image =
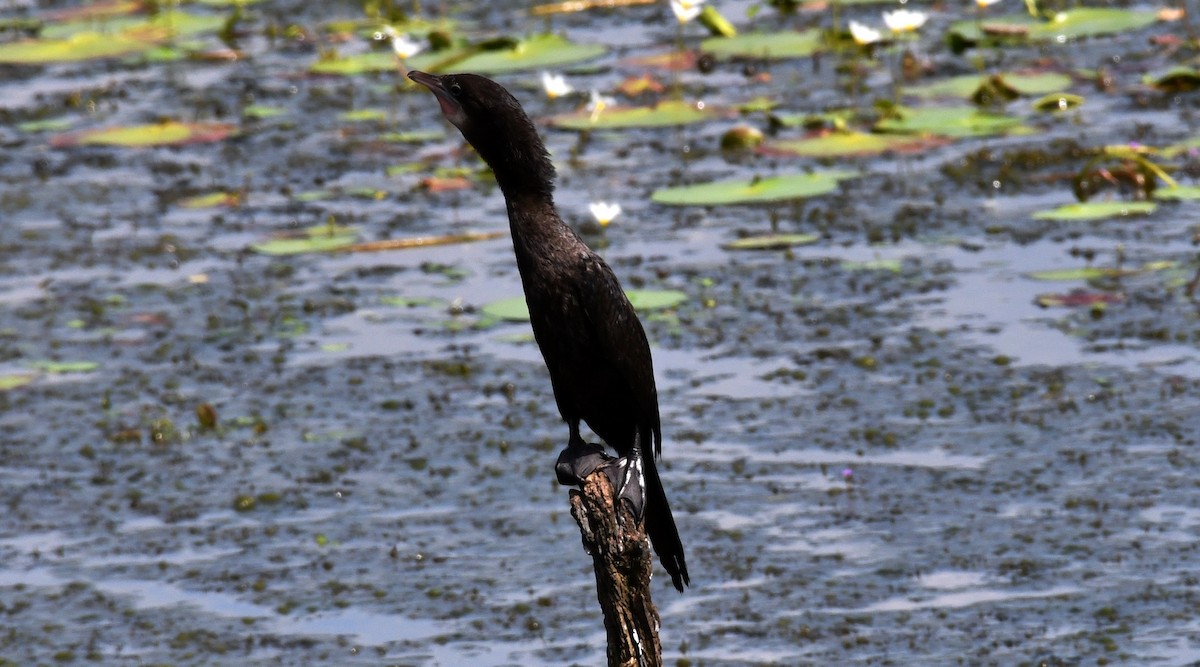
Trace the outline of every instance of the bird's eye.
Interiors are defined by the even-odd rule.
[[[449,92],[453,95],[458,96],[461,92],[461,85],[455,82],[450,84],[448,88],[449,88]]]

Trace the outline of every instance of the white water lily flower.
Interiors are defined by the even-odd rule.
[[[687,23],[695,19],[701,13],[704,0],[670,0],[670,6],[676,17],[680,23]]]
[[[882,36],[880,31],[858,22],[851,20],[849,23],[849,30],[853,39],[858,46],[865,46],[879,41]]]
[[[619,203],[594,202],[589,204],[589,210],[601,226],[605,227],[623,211]]]
[[[544,71],[541,75],[542,84],[545,92],[548,98],[553,99],[567,95],[574,91],[574,88],[567,83],[563,75],[552,74]]]
[[[616,104],[615,98],[605,96],[601,95],[598,91],[593,89],[590,93],[590,100],[586,108],[591,113],[590,120],[594,123],[606,108]]]
[[[902,9],[891,12],[884,12],[882,16],[885,23],[890,30],[894,33],[912,32],[924,25],[928,17],[924,12]]]
[[[390,40],[393,50],[397,57],[403,60],[413,56],[423,50],[423,46],[419,43],[411,40],[408,36],[397,31],[390,26],[384,26],[380,33],[376,33],[376,38],[379,39],[386,37]]]
[[[977,6],[982,9],[990,6],[999,2],[1001,0],[976,0]]]

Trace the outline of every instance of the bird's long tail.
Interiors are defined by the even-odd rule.
[[[644,490],[645,496],[645,528],[653,547],[665,569],[671,577],[673,585],[678,591],[683,592],[685,586],[690,585],[683,547],[657,468],[653,451],[642,453]]]

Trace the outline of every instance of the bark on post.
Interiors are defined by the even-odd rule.
[[[604,470],[598,470],[585,479],[582,488],[570,490],[571,513],[580,527],[584,547],[593,559],[599,602],[603,612],[608,644],[608,667],[662,667],[661,647],[658,634],[660,618],[650,594],[652,551],[642,523],[637,522],[624,502],[614,509],[614,490]]]

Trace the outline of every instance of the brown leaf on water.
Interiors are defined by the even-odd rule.
[[[1104,292],[1092,292],[1081,290],[1076,290],[1066,293],[1049,293],[1037,295],[1036,302],[1041,307],[1077,307],[1103,305],[1119,303],[1124,300],[1124,295],[1120,293]]]
[[[421,180],[420,187],[426,191],[435,193],[440,192],[467,189],[473,187],[473,182],[469,179],[461,176],[443,177],[431,176]]]
[[[688,51],[686,52],[670,52],[647,56],[632,58],[622,62],[627,65],[679,71],[695,69],[699,55],[695,52]]]
[[[530,9],[530,13],[534,16],[544,16],[558,14],[580,12],[600,8],[614,8],[653,4],[659,0],[569,0],[569,1],[550,3],[536,6]]]

